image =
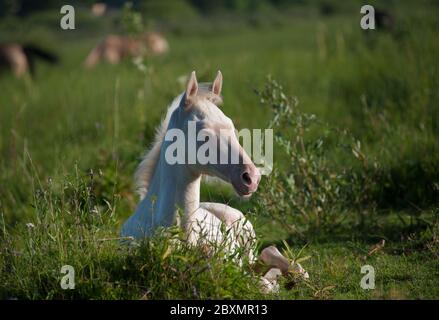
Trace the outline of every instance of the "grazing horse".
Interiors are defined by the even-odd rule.
[[[30,44],[23,45],[16,43],[5,43],[0,45],[0,68],[7,68],[11,70],[16,77],[20,77],[29,72],[33,76],[35,69],[35,59],[38,58],[49,63],[54,64],[58,62],[58,57],[52,53],[42,49]]]
[[[127,37],[112,35],[107,36],[104,40],[94,47],[85,60],[85,66],[89,68],[93,67],[100,62],[104,60],[112,64],[117,64],[124,59],[130,57],[136,57],[144,54],[157,55],[165,54],[169,49],[168,43],[164,37],[157,33],[153,32],[148,32],[139,37]]]
[[[222,75],[220,71],[212,84],[198,84],[195,73],[192,72],[185,92],[181,94],[173,101],[161,126],[156,135],[155,141],[151,149],[145,156],[138,167],[135,177],[141,200],[134,213],[123,225],[121,235],[125,237],[129,236],[139,239],[152,235],[156,227],[169,227],[177,222],[185,230],[189,244],[208,246],[214,244],[223,244],[229,254],[234,254],[238,248],[245,254],[250,263],[255,263],[256,236],[252,225],[240,211],[225,204],[205,202],[200,202],[200,187],[202,175],[214,176],[232,184],[238,195],[245,198],[250,197],[257,189],[261,176],[259,171],[239,143],[233,122],[220,109],[221,103]],[[168,150],[172,145],[175,130],[179,130],[187,137],[197,139],[195,154],[204,146],[198,140],[200,133],[209,132],[209,138],[216,141],[216,155],[207,163],[197,158],[192,162],[188,161],[190,151],[185,153],[183,161],[170,164]],[[285,273],[298,266],[292,266],[273,246],[263,250],[260,260],[270,267],[269,276],[263,279],[264,291],[270,291],[274,288],[277,274]],[[183,213],[179,222],[177,213],[180,207]],[[237,161],[230,161],[229,155],[236,155]],[[196,133],[191,137],[191,122]],[[187,151],[190,141],[186,141],[185,146]]]

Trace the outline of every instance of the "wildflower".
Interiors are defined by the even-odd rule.
[[[29,222],[30,223],[26,223],[26,227],[29,229],[31,229],[35,228],[35,225],[34,224]]]

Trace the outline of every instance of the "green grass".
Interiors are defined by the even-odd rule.
[[[90,35],[83,29],[68,33],[50,30],[40,24],[44,16],[35,18],[39,27],[18,35],[22,38],[37,38],[58,52],[62,60],[59,66],[38,65],[36,78],[18,79],[3,74],[0,80],[0,212],[3,221],[0,245],[0,298],[148,298],[261,298],[247,268],[245,274],[232,262],[215,255],[207,259],[201,250],[184,247],[171,249],[167,232],[135,248],[122,247],[117,239],[121,222],[134,210],[137,200],[132,188],[132,175],[168,104],[184,87],[177,79],[195,69],[201,81],[211,81],[219,68],[224,74],[224,112],[232,118],[238,128],[265,128],[273,115],[253,91],[263,89],[268,73],[282,83],[284,93],[298,97],[301,112],[312,113],[329,126],[349,130],[361,143],[361,150],[370,160],[379,162],[379,171],[366,171],[350,152],[340,151],[337,136],[325,140],[325,160],[331,172],[364,175],[365,179],[352,185],[351,199],[327,208],[325,224],[317,227],[288,206],[288,194],[278,196],[279,206],[272,211],[260,208],[258,199],[268,199],[273,186],[281,185],[278,177],[265,177],[258,198],[244,203],[226,189],[204,185],[202,200],[224,201],[249,214],[263,246],[274,243],[283,248],[281,240],[287,240],[296,254],[306,244],[301,256],[310,257],[302,263],[312,279],[268,298],[376,299],[411,298],[437,299],[439,295],[438,249],[439,131],[438,95],[439,75],[437,25],[438,6],[424,2],[416,8],[406,3],[396,8],[398,22],[395,30],[364,33],[359,27],[358,10],[321,17],[314,12],[305,16],[276,16],[276,23],[250,24],[233,20],[219,24],[217,32],[211,25],[204,28],[196,21],[187,25],[175,25],[167,31],[172,50],[168,56],[146,58],[147,73],[143,73],[129,60],[117,66],[101,65],[93,70],[85,70],[81,64],[94,43],[112,24],[108,21],[86,21],[97,29]],[[76,290],[67,291],[60,289],[60,267],[65,264],[74,265],[76,272]],[[374,265],[376,273],[376,290],[360,289],[361,267],[366,264]],[[287,155],[278,148],[274,150],[276,166],[283,175],[294,170]],[[325,126],[318,124],[307,133],[305,142],[311,143],[322,136]],[[283,216],[302,231],[297,233],[283,227],[273,216],[275,210],[278,218]],[[367,251],[382,239],[386,240],[385,248],[367,258]],[[14,34],[3,30],[0,38],[13,38]],[[31,221],[35,227],[25,227]],[[310,213],[316,208],[309,204]]]

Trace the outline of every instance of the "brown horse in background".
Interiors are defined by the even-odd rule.
[[[46,50],[40,48],[31,44],[27,44],[23,45],[16,43],[5,43],[0,45],[0,70],[8,69],[12,71],[16,75],[14,76],[20,77],[29,72],[32,76],[35,71],[35,61],[37,58],[50,63],[53,64],[58,62],[58,57],[54,54]]]
[[[129,57],[136,57],[144,54],[155,55],[159,55],[164,54],[169,51],[169,46],[167,40],[159,34],[154,32],[148,32],[138,37],[128,37],[113,35],[108,35],[105,39],[92,49],[85,61],[85,67],[93,67],[100,62],[104,60],[112,64],[117,64],[122,60]]]

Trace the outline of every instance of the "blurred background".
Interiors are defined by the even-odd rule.
[[[267,0],[211,1],[183,0],[103,1],[71,1],[75,11],[75,30],[62,30],[60,26],[62,1],[35,1],[5,0],[0,2],[0,43],[20,45],[28,49],[28,56],[34,67],[20,76],[5,65],[0,70],[1,153],[3,202],[16,202],[17,195],[13,186],[17,185],[18,199],[26,198],[27,191],[18,180],[23,179],[17,159],[23,159],[23,149],[33,157],[35,168],[46,176],[57,174],[78,162],[85,168],[96,166],[99,154],[104,162],[116,154],[125,167],[122,174],[131,175],[138,156],[149,142],[153,131],[173,97],[183,90],[187,74],[196,69],[200,81],[211,81],[219,68],[224,74],[225,112],[234,120],[237,127],[265,128],[270,118],[270,110],[259,106],[254,90],[262,88],[266,76],[270,74],[283,85],[286,93],[297,96],[302,109],[342,128],[346,127],[362,140],[368,153],[379,156],[398,180],[389,190],[386,200],[407,204],[401,197],[430,202],[438,196],[432,185],[438,179],[437,158],[438,113],[437,38],[437,6],[435,1],[373,1],[377,12],[377,29],[364,31],[360,27],[362,1],[339,2],[324,0],[300,1]],[[92,67],[86,68],[86,59],[96,46],[99,56]],[[146,45],[144,50],[122,40],[131,38]],[[142,39],[145,32],[154,35],[159,39]],[[127,52],[115,53],[124,47]],[[15,217],[21,211],[15,207]]]
[[[281,140],[294,142],[303,127],[306,150],[274,146],[275,170],[273,175],[265,178],[255,199],[245,203],[235,198],[228,188],[206,185],[202,189],[203,200],[230,201],[231,205],[253,212],[258,234],[266,243],[286,239],[292,243],[307,243],[317,238],[329,243],[356,239],[369,245],[385,239],[394,243],[392,254],[420,250],[416,262],[425,259],[431,262],[420,278],[434,269],[432,255],[426,248],[432,245],[437,248],[439,184],[439,2],[431,0],[411,1],[407,0],[367,1],[376,9],[376,30],[362,30],[360,26],[362,1],[300,0],[210,0],[69,1],[75,9],[75,30],[62,30],[60,26],[62,1],[0,0],[0,177],[0,212],[10,233],[43,209],[34,204],[43,198],[48,208],[78,196],[83,185],[95,208],[115,203],[116,226],[134,210],[137,200],[133,187],[132,176],[142,154],[153,139],[154,130],[173,98],[183,91],[187,75],[196,69],[199,81],[212,81],[218,69],[224,74],[224,112],[233,120],[237,128],[266,128],[282,103],[291,103],[295,110],[288,121],[273,128]],[[420,282],[414,295],[438,296],[433,283]],[[57,202],[43,197],[48,189],[58,195]],[[281,90],[266,79],[268,75],[282,86]],[[415,262],[400,269],[421,268]],[[279,92],[295,99],[283,101]],[[19,66],[28,58],[28,67]],[[349,134],[348,143],[340,143]],[[118,234],[115,226],[109,233]]]

